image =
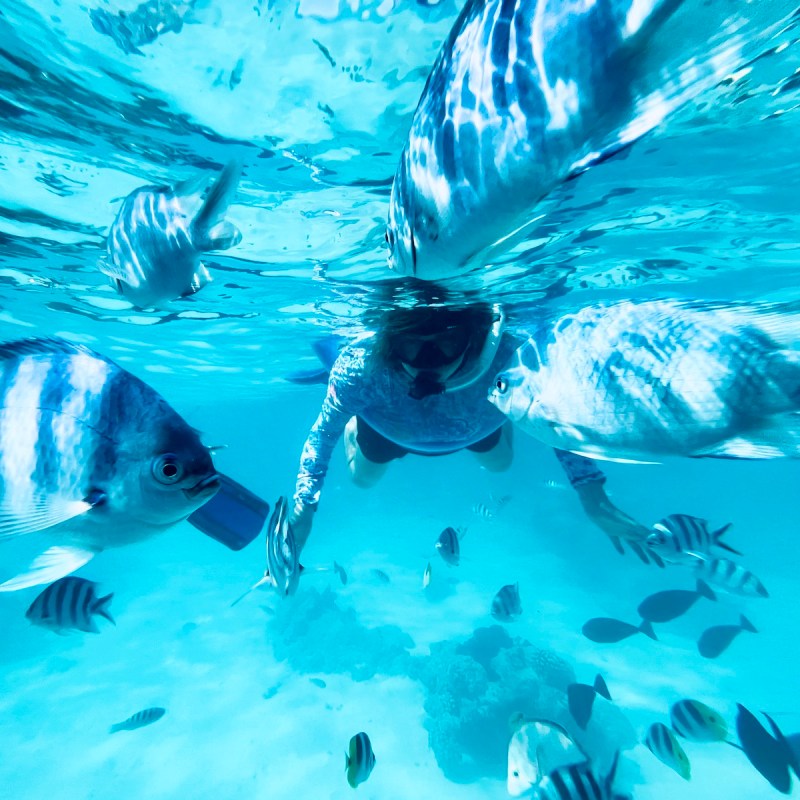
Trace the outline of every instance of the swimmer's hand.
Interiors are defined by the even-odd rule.
[[[316,505],[305,505],[298,507],[296,506],[289,520],[289,527],[292,533],[299,557],[310,535],[314,516],[316,512]]]
[[[608,497],[601,481],[593,481],[576,487],[579,498],[586,513],[593,523],[606,533],[618,553],[625,554],[623,542],[646,564],[652,563],[664,567],[663,560],[647,546],[647,536],[653,532],[616,507]]]

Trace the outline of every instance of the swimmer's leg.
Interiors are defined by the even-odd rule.
[[[344,444],[347,463],[352,478],[355,484],[362,488],[369,488],[375,485],[382,477],[386,471],[388,465],[388,461],[381,463],[370,460],[364,454],[359,442],[359,423],[358,418],[354,416],[348,421],[344,434]]]
[[[468,448],[475,453],[480,466],[491,472],[502,472],[509,469],[513,460],[513,424],[508,419],[499,430]]]

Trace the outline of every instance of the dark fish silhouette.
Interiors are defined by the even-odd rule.
[[[617,643],[638,633],[642,633],[655,641],[657,638],[650,622],[645,619],[639,627],[623,621],[611,618],[593,618],[585,623],[582,629],[583,636],[596,643]]]
[[[717,658],[726,650],[737,636],[743,631],[758,633],[757,628],[742,614],[738,625],[724,625],[711,627],[703,632],[698,641],[698,650],[701,656],[711,659]]]
[[[382,570],[374,567],[371,571],[372,575],[379,581],[382,583],[387,584],[391,581],[387,573]]]
[[[122,722],[112,725],[109,732],[112,733],[124,730],[129,731],[150,725],[162,718],[166,712],[165,708],[157,707],[151,707],[138,712]]]
[[[686,613],[699,599],[703,597],[713,601],[717,599],[710,587],[703,581],[697,581],[697,591],[685,590],[667,590],[658,592],[648,596],[639,605],[638,612],[642,618],[650,622],[661,623],[673,620]]]
[[[770,734],[750,711],[740,704],[737,704],[738,712],[736,722],[737,732],[743,751],[754,768],[780,793],[787,794],[791,793],[791,775],[789,769],[791,752],[784,739],[777,739]]]
[[[606,700],[611,701],[610,693],[603,677],[598,673],[593,685],[577,683],[571,684],[567,687],[568,705],[571,715],[580,728],[585,730],[591,718],[594,702],[597,695],[603,696]]]

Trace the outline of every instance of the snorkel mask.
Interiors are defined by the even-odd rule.
[[[502,308],[496,304],[491,306],[491,323],[488,331],[477,330],[466,320],[444,327],[434,324],[415,330],[410,334],[398,336],[393,345],[393,352],[401,367],[411,379],[410,396],[415,399],[421,399],[427,396],[460,390],[474,383],[486,373],[494,359],[501,339],[505,318]]]

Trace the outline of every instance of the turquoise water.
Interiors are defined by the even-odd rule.
[[[685,783],[636,742],[681,697],[695,697],[722,711],[732,726],[737,704],[774,712],[788,732],[800,730],[797,694],[796,511],[797,462],[673,461],[661,466],[605,466],[612,501],[647,526],[676,511],[734,525],[728,538],[771,592],[768,600],[723,599],[658,628],[658,642],[639,635],[614,645],[594,645],[580,633],[586,619],[605,616],[634,621],[640,599],[659,589],[692,588],[691,574],[678,568],[659,570],[618,554],[586,517],[548,448],[518,433],[513,468],[502,476],[483,472],[470,454],[395,462],[379,485],[367,492],[351,484],[341,451],[335,455],[304,562],[309,566],[345,565],[350,579],[345,587],[327,573],[307,575],[289,600],[263,590],[229,606],[264,570],[260,542],[234,554],[185,524],[139,545],[105,552],[80,572],[114,593],[115,625],[99,634],[60,636],[30,625],[23,615],[36,590],[0,595],[0,788],[14,798],[344,798],[352,793],[343,776],[342,753],[353,733],[368,731],[378,759],[375,771],[358,793],[373,798],[506,798],[507,719],[514,710],[534,713],[533,694],[554,715],[567,681],[605,675],[615,703],[599,705],[586,737],[599,752],[624,747],[623,785],[639,798],[766,798],[777,795],[734,747],[687,743],[693,779]],[[212,444],[226,444],[215,464],[270,501],[292,491],[300,451],[323,397],[323,386],[290,386],[286,373],[316,364],[310,345],[320,334],[354,332],[375,283],[387,276],[383,236],[391,179],[430,65],[459,10],[453,2],[209,2],[160,4],[167,29],[135,52],[92,24],[91,11],[132,11],[136,3],[77,4],[2,0],[0,15],[0,340],[53,334],[87,344],[149,382]],[[790,27],[763,57],[678,113],[630,152],[568,185],[546,223],[493,270],[462,282],[492,300],[553,307],[579,306],[598,298],[670,295],[738,299],[796,299],[800,283],[797,139],[800,51]],[[135,188],[217,170],[232,157],[244,161],[244,175],[229,216],[244,233],[240,246],[205,258],[216,280],[201,292],[159,311],[140,311],[115,293],[96,266],[120,200]],[[702,659],[695,643],[704,628],[737,620],[744,611],[760,633],[742,634],[718,660]],[[499,634],[488,609],[499,586],[519,580],[524,614]],[[437,535],[448,525],[467,526],[461,567],[450,569],[432,551]],[[149,705],[167,708],[165,719],[140,731],[108,736],[108,726]],[[18,572],[36,546],[26,541],[3,543],[2,580]],[[471,507],[506,494],[513,499],[491,520],[474,514]],[[491,676],[474,678],[486,653],[496,655]],[[431,586],[421,587],[427,561],[434,567]]]

